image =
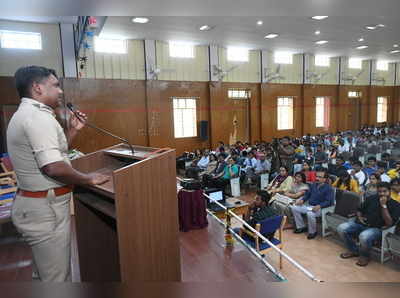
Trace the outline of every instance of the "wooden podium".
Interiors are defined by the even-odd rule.
[[[176,166],[175,149],[159,149],[135,146],[133,155],[128,146],[121,144],[92,153],[72,161],[73,167],[81,172],[88,173],[96,172],[109,175],[111,180],[105,184],[93,187],[77,187],[74,192],[77,242],[81,277],[82,282],[135,281],[181,281],[180,265],[178,211],[176,184]]]

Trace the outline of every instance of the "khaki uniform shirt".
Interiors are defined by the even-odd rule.
[[[8,152],[16,174],[18,186],[21,189],[29,191],[39,191],[51,189],[65,185],[43,174],[40,170],[45,165],[59,161],[63,161],[70,164],[68,157],[68,144],[63,129],[55,117],[54,110],[50,107],[35,100],[28,98],[22,98],[21,103],[12,118],[8,126],[7,133],[7,142]]]

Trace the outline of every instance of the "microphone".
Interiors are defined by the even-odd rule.
[[[86,125],[97,130],[102,132],[103,133],[113,137],[117,139],[122,141],[127,144],[132,152],[132,156],[135,153],[133,147],[129,142],[128,140],[115,135],[110,132],[85,121],[77,112],[77,111],[72,103],[71,104],[70,102],[66,104],[67,108],[82,122],[85,122]]]

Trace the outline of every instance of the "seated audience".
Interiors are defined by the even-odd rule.
[[[341,190],[351,191],[352,192],[359,193],[360,191],[359,186],[357,180],[353,179],[347,171],[344,171],[339,174],[339,178],[332,184],[332,186]]]
[[[259,158],[256,163],[256,166],[254,170],[253,175],[249,178],[251,178],[253,182],[257,183],[257,185],[260,185],[260,177],[262,174],[269,173],[271,168],[271,164],[267,159],[266,161],[266,156],[263,154],[259,154]]]
[[[311,170],[311,164],[307,161],[306,160],[303,164],[302,172],[304,173],[306,177],[306,181],[307,183],[311,183],[316,181],[316,172],[313,170]]]
[[[304,172],[297,172],[294,176],[294,181],[289,189],[282,194],[282,195],[290,198],[294,200],[301,199],[304,195],[309,189],[309,187],[306,182],[306,178]],[[291,204],[286,204],[278,200],[274,200],[271,204],[272,208],[279,214],[287,216],[287,222],[284,229],[290,229],[294,227],[294,221],[292,213],[290,208]]]
[[[230,183],[230,179],[234,178],[239,176],[239,168],[235,163],[234,159],[233,158],[229,158],[227,163],[224,168],[223,172],[214,177],[213,180],[214,187],[221,189],[225,194],[225,189],[228,184]]]
[[[365,186],[365,190],[363,193],[364,198],[377,194],[377,187],[378,183],[382,182],[378,173],[373,173],[369,178],[369,184],[368,182]]]
[[[391,181],[391,198],[396,201],[400,203],[400,178],[396,178]]]
[[[328,171],[330,175],[333,175],[338,177],[341,172],[349,170],[344,166],[345,164],[345,162],[342,156],[340,155],[336,157],[336,163],[334,166],[333,164],[329,165],[329,167]]]
[[[217,156],[214,154],[210,154],[209,157],[209,161],[205,170],[200,173],[201,176],[206,175],[211,175],[215,170],[217,166],[218,161],[217,160]]]
[[[400,168],[400,161],[397,161],[395,164],[395,168],[391,169],[387,172],[387,174],[391,179],[398,178],[399,178],[400,174],[399,176]]]
[[[369,157],[367,161],[367,165],[363,170],[368,176],[368,177],[372,174],[376,172],[377,168],[377,164],[376,166],[377,161],[375,157],[371,156],[372,157]]]
[[[221,173],[223,174],[226,164],[225,159],[225,155],[223,154],[219,154],[217,164],[214,171],[211,172],[211,174],[204,174],[202,177],[203,184],[207,187],[212,187],[213,183],[213,180],[217,177],[221,177]]]
[[[197,163],[197,167],[202,171],[206,169],[209,162],[209,151],[207,148],[202,155],[200,159]]]
[[[249,206],[248,212],[245,214],[244,219],[248,224],[254,228],[257,223],[266,219],[277,215],[274,211],[269,205],[270,196],[267,191],[261,190],[260,189],[255,197],[255,199]]]
[[[323,150],[323,149],[322,145],[317,145],[317,150],[314,155],[315,160],[314,163],[314,168],[322,167],[323,165],[324,164],[328,162],[328,158],[326,154]]]
[[[344,259],[358,257],[357,266],[364,266],[368,265],[370,258],[370,251],[373,244],[381,239],[382,235],[382,228],[391,226],[396,223],[400,215],[400,204],[394,200],[390,198],[390,184],[385,182],[378,183],[378,194],[367,198],[362,205],[357,213],[357,217],[353,220],[339,225],[337,230],[340,236],[344,241],[349,251],[341,254],[340,257]],[[360,244],[358,247],[354,238],[354,236],[358,238]]]
[[[302,199],[298,199],[295,203],[291,208],[295,220],[296,228],[294,233],[302,233],[307,230],[303,219],[302,214],[307,214],[308,224],[308,234],[307,239],[311,239],[315,238],[317,234],[316,227],[316,218],[321,216],[321,209],[333,205],[334,201],[334,192],[332,187],[326,183],[328,176],[327,170],[323,168],[319,168],[317,172],[317,181],[311,185],[310,190],[306,192],[306,193]]]
[[[386,169],[380,164],[378,164],[376,173],[380,175],[380,178],[382,182],[386,182],[390,183],[391,182],[391,178],[389,176],[386,172]]]
[[[368,182],[368,178],[367,174],[363,172],[362,168],[362,164],[360,161],[356,161],[352,163],[352,169],[348,170],[348,172],[351,176],[353,179],[357,180],[358,183],[360,187],[364,187],[367,183]]]
[[[292,176],[289,176],[289,172],[286,166],[281,166],[279,170],[279,174],[273,179],[267,187],[266,189],[268,193],[272,196],[276,194],[276,193],[280,193],[282,194],[290,189],[293,182],[293,180]]]

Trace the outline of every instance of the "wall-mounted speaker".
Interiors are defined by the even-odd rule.
[[[200,121],[200,139],[204,141],[207,140],[208,140],[208,121],[204,120]]]

